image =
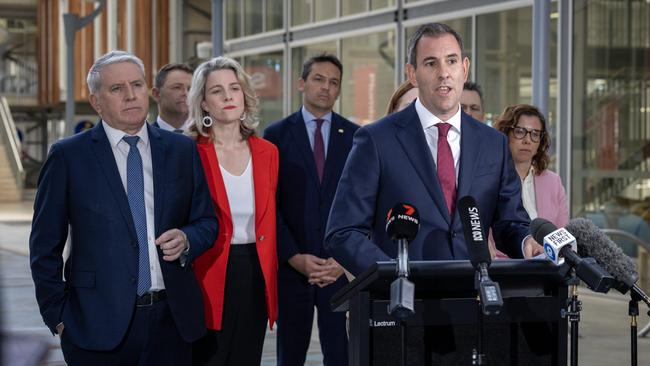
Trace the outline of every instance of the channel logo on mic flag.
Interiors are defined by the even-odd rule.
[[[548,243],[544,243],[544,249],[548,258],[553,261],[557,260],[556,259],[556,255],[553,247]]]

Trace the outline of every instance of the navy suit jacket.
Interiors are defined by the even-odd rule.
[[[119,344],[125,335],[135,309],[138,268],[138,243],[126,193],[121,180],[111,147],[101,122],[93,129],[57,142],[52,147],[40,175],[34,209],[34,215],[30,240],[30,259],[37,300],[45,323],[54,332],[57,323],[64,322],[66,336],[78,347],[93,350],[112,350]],[[188,260],[192,260],[209,248],[217,236],[217,221],[195,144],[189,137],[148,126],[153,169],[155,237],[172,228],[181,229],[187,236],[190,246]],[[158,252],[170,310],[181,336],[188,342],[198,339],[205,333],[201,292],[190,266],[181,266],[179,261],[169,262],[162,260],[162,254],[159,248]],[[62,255],[70,228],[71,253],[64,266]]]
[[[420,230],[409,246],[409,259],[414,260],[440,260],[469,259],[457,209],[450,217],[437,175],[437,171],[413,102],[406,108],[360,129],[355,135],[353,147],[343,172],[330,214],[325,242],[326,248],[342,266],[357,276],[374,263],[396,258],[397,246],[386,236],[385,229],[387,212],[398,202],[410,203],[416,207],[420,216]],[[497,242],[504,243],[500,249],[512,258],[522,258],[521,242],[529,232],[529,219],[522,205],[520,196],[521,184],[512,161],[506,136],[461,112],[461,146],[457,199],[470,195],[476,199],[484,227],[492,227]]]
[[[284,265],[294,254],[310,254],[323,258],[332,257],[323,247],[323,241],[328,215],[345,162],[352,145],[352,138],[358,126],[337,114],[332,112],[332,118],[322,185],[319,181],[315,162],[301,111],[300,110],[286,118],[274,123],[265,129],[264,137],[278,147],[280,157],[277,202],[278,211],[277,220],[278,230],[277,242],[279,262]]]

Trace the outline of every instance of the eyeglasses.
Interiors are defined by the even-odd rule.
[[[525,138],[527,134],[530,134],[530,137],[531,141],[536,143],[540,141],[541,137],[544,135],[544,131],[539,130],[535,129],[528,130],[528,129],[521,127],[516,126],[512,127],[509,127],[512,129],[513,135],[516,139],[520,139],[520,140]]]

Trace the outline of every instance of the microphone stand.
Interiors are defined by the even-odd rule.
[[[567,282],[570,287],[571,296],[568,302],[568,310],[566,313],[570,322],[570,327],[571,331],[570,336],[570,366],[578,366],[578,329],[580,318],[580,312],[583,304],[578,299],[578,285],[580,281],[576,276],[573,269],[571,277]]]
[[[402,238],[397,238],[398,245],[397,268],[397,279],[392,282],[391,287],[391,294],[390,303],[388,309],[389,314],[400,320],[401,334],[401,362],[402,366],[407,366],[407,318],[411,316],[414,312],[414,284],[408,280],[409,271],[408,258],[408,244],[406,239]]]
[[[630,338],[631,366],[637,366],[638,359],[638,351],[637,347],[638,343],[637,334],[637,317],[639,314],[639,308],[638,303],[642,298],[638,293],[634,291],[630,291],[630,299],[628,307],[628,313],[630,317]]]
[[[503,303],[500,288],[498,283],[493,281],[489,278],[487,264],[480,262],[476,269],[475,276],[475,288],[477,292],[477,333],[476,348],[472,350],[472,365],[487,365],[487,361],[486,356],[483,351],[484,323],[485,319],[485,315],[499,314]]]

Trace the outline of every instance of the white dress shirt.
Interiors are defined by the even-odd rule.
[[[154,191],[152,161],[151,151],[147,129],[147,123],[145,122],[140,130],[136,135],[140,137],[137,145],[142,161],[143,166],[144,188],[147,231],[147,237],[150,267],[152,285],[149,291],[157,291],[165,288],[159,261],[155,240],[154,205]],[[110,144],[126,195],[127,185],[127,157],[131,146],[122,139],[126,134],[122,131],[111,127],[106,122],[102,121],[102,124]]]
[[[453,157],[456,176],[456,183],[458,183],[460,153],[461,127],[461,112],[460,104],[457,112],[448,120],[444,121],[434,115],[420,102],[419,98],[417,98],[415,104],[415,108],[425,133],[426,140],[434,161],[437,166],[437,154],[438,132],[437,124],[444,122],[451,124],[452,127],[448,130],[447,140],[450,146]]]
[[[157,121],[159,128],[172,132],[176,132],[176,128],[165,121],[159,116],[158,115],[157,120]],[[181,126],[180,130],[184,131],[183,132],[187,131],[191,124],[189,119]]]

